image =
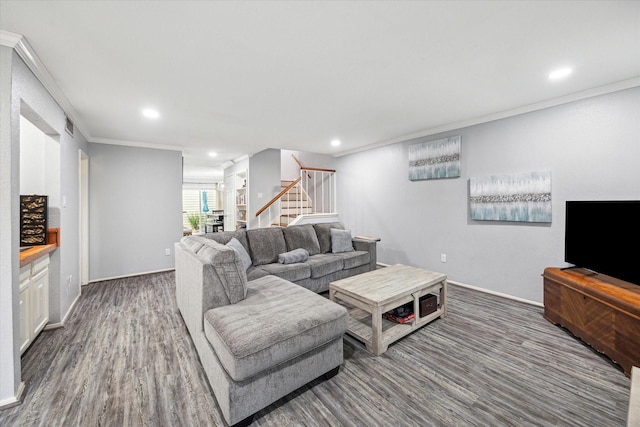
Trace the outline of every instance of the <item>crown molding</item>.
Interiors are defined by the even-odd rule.
[[[87,128],[80,118],[78,113],[62,91],[34,50],[24,36],[3,30],[0,30],[0,44],[14,49],[27,66],[59,105],[74,125],[88,141],[91,137]]]
[[[10,32],[4,30],[0,30],[0,45],[8,47],[13,48],[19,43],[23,36]]]
[[[126,146],[142,148],[147,148],[167,150],[176,151],[183,151],[185,147],[174,145],[168,145],[155,143],[151,143],[139,141],[123,140],[112,139],[106,138],[91,138],[88,142],[95,143],[113,145]]]
[[[232,160],[236,164],[242,161],[247,160],[252,156],[249,154],[244,154]]]
[[[480,117],[438,126],[414,133],[405,135],[382,141],[354,149],[340,152],[333,155],[333,157],[340,157],[384,146],[407,141],[418,138],[430,136],[445,132],[485,123],[523,114],[581,100],[628,89],[640,86],[640,76],[633,78],[579,92],[565,96],[552,99]]]

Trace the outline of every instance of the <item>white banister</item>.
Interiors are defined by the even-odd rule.
[[[286,187],[261,209],[258,212],[258,227],[267,227],[276,224],[286,226],[302,215],[311,214],[337,214],[336,207],[336,179],[334,170],[302,167],[300,171],[300,177]]]

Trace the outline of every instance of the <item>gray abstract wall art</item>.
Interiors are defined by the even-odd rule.
[[[451,137],[433,141],[413,144],[409,146],[409,179],[413,181],[419,180],[460,177],[461,173],[460,159],[461,147],[461,135]]]
[[[483,220],[529,222],[551,223],[552,217],[551,194],[551,173],[547,171],[529,173],[491,176],[470,179],[470,212],[472,220]]]

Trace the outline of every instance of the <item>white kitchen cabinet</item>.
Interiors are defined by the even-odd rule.
[[[31,344],[37,336],[44,328],[48,322],[49,318],[49,273],[48,269],[49,261],[49,255],[47,254],[20,268],[20,341],[20,353],[22,354]]]

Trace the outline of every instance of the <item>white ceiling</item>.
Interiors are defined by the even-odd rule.
[[[191,176],[221,178],[221,163],[271,147],[337,155],[502,117],[616,89],[640,85],[640,1],[322,1],[249,2],[238,1],[0,1],[0,29],[24,36],[70,104],[70,115],[90,141],[183,149],[186,173]],[[564,81],[550,82],[547,73],[560,66],[574,66],[574,73]],[[162,117],[152,122],[140,115],[144,106],[157,107]],[[329,144],[335,137],[343,142],[337,149]],[[206,155],[209,151],[220,153],[215,160]]]

